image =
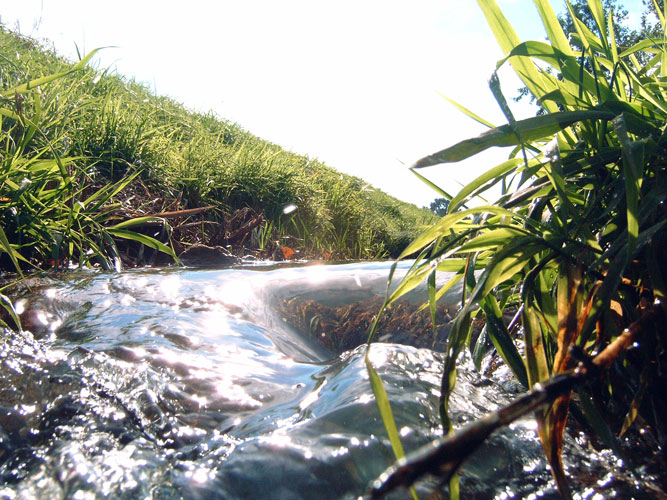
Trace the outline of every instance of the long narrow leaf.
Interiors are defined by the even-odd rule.
[[[567,56],[572,56],[574,55],[571,49],[570,44],[552,7],[550,2],[547,0],[535,0],[534,2],[539,13],[551,44],[557,49]]]
[[[395,456],[397,460],[404,458],[405,454],[402,446],[387,393],[380,377],[373,366],[369,356],[370,352],[370,344],[364,355],[364,360],[367,371],[369,375],[369,379],[384,426],[387,433]],[[415,490],[411,489],[412,497],[417,500],[417,496]]]
[[[448,200],[452,200],[452,195],[451,195],[445,191],[421,174],[414,169],[411,168],[410,171],[412,173],[416,176],[422,181],[443,197]]]
[[[631,143],[628,137],[625,122],[623,115],[619,115],[613,122],[614,126],[622,146],[623,156],[623,166],[625,185],[628,241],[627,256],[628,260],[634,249],[639,232],[638,213],[638,207],[640,188],[640,167],[643,163],[643,143],[639,142],[635,142]]]
[[[2,246],[2,250],[8,254],[15,268],[19,275],[23,276],[22,271],[18,262],[18,258],[23,258],[14,249],[10,243],[2,227],[0,225],[0,245]]]
[[[521,42],[516,33],[499,8],[495,0],[478,0],[478,3],[484,14],[490,27],[504,54],[509,54],[513,48],[520,44]],[[510,62],[517,74],[535,97],[539,98],[544,94],[552,91],[556,88],[545,79],[543,75],[534,63],[527,58],[523,57],[518,57]],[[557,106],[550,104],[546,104],[545,106],[549,112],[558,112]]]
[[[495,298],[491,295],[487,295],[480,303],[480,305],[484,311],[487,323],[487,331],[494,346],[500,355],[510,368],[515,376],[525,387],[529,386],[528,378],[525,366],[517,348],[512,340],[509,332],[504,323],[502,312]]]
[[[463,187],[459,192],[450,202],[448,209],[449,214],[456,211],[463,203],[468,196],[473,195],[479,190],[486,187],[491,182],[497,182],[503,176],[515,170],[518,166],[522,164],[522,160],[517,158],[513,158],[487,171]]]
[[[420,250],[441,236],[447,236],[451,228],[456,224],[462,220],[477,214],[487,213],[504,216],[515,217],[521,217],[514,212],[501,208],[487,205],[471,209],[449,214],[444,217],[437,223],[417,237],[400,255],[399,259],[404,258]]]
[[[138,233],[123,229],[107,228],[106,231],[111,235],[121,238],[136,241],[170,256],[175,260],[179,261],[172,249],[154,238]]]
[[[489,128],[495,128],[495,125],[476,114],[467,108],[460,104],[454,100],[443,94],[440,94],[441,96],[462,112],[469,117],[475,121]]]
[[[11,318],[14,323],[14,327],[21,331],[22,328],[20,318],[15,309],[13,304],[10,299],[6,296],[0,292],[0,307],[2,307]],[[7,326],[1,316],[0,317],[0,326]]]
[[[478,137],[462,141],[450,147],[418,160],[412,168],[421,168],[444,163],[457,162],[470,157],[492,147],[502,147],[513,146],[520,144],[515,131],[510,125],[504,125],[485,132]],[[616,116],[609,112],[588,110],[586,111],[558,112],[517,121],[516,126],[525,142],[530,142],[549,137],[562,130],[582,120],[611,120]]]
[[[46,84],[63,77],[73,72],[83,69],[89,61],[101,48],[98,48],[93,50],[77,63],[67,70],[62,72],[35,79],[27,83],[6,90],[0,93],[0,96],[5,97],[11,97],[17,94],[24,93],[29,90]]]
[[[537,383],[545,380],[549,378],[550,372],[544,347],[544,337],[539,318],[535,310],[528,304],[524,304],[524,308],[522,314],[522,319],[526,338],[525,347],[525,351],[527,371],[529,382],[530,389]]]

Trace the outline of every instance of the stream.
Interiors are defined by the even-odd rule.
[[[335,265],[243,265],[230,269],[146,269],[114,273],[81,270],[33,277],[17,304],[26,332],[5,331],[0,340],[0,499],[355,499],[366,493],[369,483],[393,463],[393,454],[373,396],[363,358],[365,346],[357,346],[385,291],[390,262]],[[441,435],[438,413],[441,360],[431,331],[415,334],[412,314],[399,315],[400,308],[372,348],[370,358],[385,384],[405,449],[411,451]],[[537,437],[535,419],[525,418],[496,433],[465,463],[460,473],[463,499],[559,498]],[[654,471],[632,468],[608,450],[594,450],[582,433],[570,432],[565,443],[565,462],[577,498],[654,498],[649,485],[660,482]],[[501,368],[488,378],[475,371],[470,361],[463,359],[451,404],[453,420],[459,427],[511,402],[523,389]],[[419,498],[448,498],[433,477],[418,484]],[[449,311],[458,301],[455,291],[442,302],[440,337],[446,336]],[[406,298],[406,308],[421,303],[425,292],[418,290]],[[409,498],[407,491],[398,491],[389,498]]]

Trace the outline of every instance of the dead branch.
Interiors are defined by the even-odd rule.
[[[664,304],[658,303],[647,309],[640,319],[633,323],[618,337],[593,359],[589,358],[579,349],[573,348],[569,354],[579,362],[575,369],[557,375],[544,382],[536,384],[532,390],[509,405],[464,427],[456,433],[433,441],[389,468],[372,483],[369,497],[373,499],[381,498],[398,487],[408,488],[424,475],[431,474],[439,477],[443,483],[447,482],[467,457],[480,446],[493,431],[512,422],[518,418],[541,407],[552,403],[555,399],[568,393],[577,385],[597,378],[624,351],[634,343],[639,334],[650,329],[654,325],[664,324],[666,313]]]

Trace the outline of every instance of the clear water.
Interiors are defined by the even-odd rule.
[[[7,331],[0,338],[0,499],[114,498],[141,499],[321,499],[358,498],[392,461],[393,455],[375,404],[363,360],[363,347],[339,353],[321,345],[317,338],[292,326],[280,305],[289,300],[313,300],[329,306],[368,301],[385,291],[389,263],[368,263],[333,266],[249,267],[226,270],[165,269],[111,273],[83,272],[33,279],[31,292],[19,303],[30,331],[24,334]],[[553,498],[557,496],[536,437],[534,420],[527,418],[496,434],[465,465],[462,472],[463,498]],[[405,446],[410,451],[439,435],[438,404],[441,365],[439,354],[429,349],[380,342],[372,347],[372,360],[385,383]],[[611,453],[586,450],[584,441],[568,437],[566,455],[577,498],[652,498],[645,486],[653,480],[645,471],[640,482]],[[464,363],[452,402],[454,419],[460,426],[516,398],[516,386],[482,377]],[[446,493],[432,479],[420,485],[420,498],[446,498]],[[392,498],[407,498],[404,490]]]

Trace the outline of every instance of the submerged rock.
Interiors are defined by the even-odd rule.
[[[241,262],[240,258],[234,255],[225,248],[221,246],[214,246],[212,247],[201,244],[194,244],[183,251],[179,256],[180,261],[187,266],[213,268],[227,267]]]

